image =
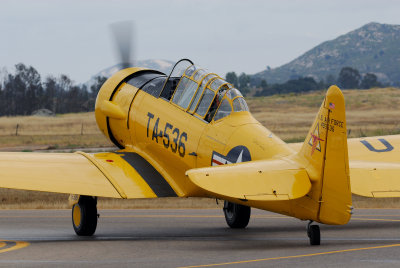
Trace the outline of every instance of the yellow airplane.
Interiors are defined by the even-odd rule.
[[[304,143],[291,145],[284,142],[263,126],[252,116],[244,99],[240,92],[217,75],[195,65],[185,58],[177,63],[169,76],[154,70],[139,68],[125,68],[108,79],[101,88],[97,97],[95,109],[96,120],[100,129],[120,150],[114,152],[91,154],[80,152],[67,154],[45,153],[0,153],[0,187],[70,194],[73,227],[77,235],[89,236],[95,232],[97,224],[97,197],[130,198],[182,197],[210,197],[225,200],[223,211],[228,225],[232,228],[245,228],[249,221],[251,207],[271,211],[309,221],[307,232],[311,245],[320,245],[320,229],[313,222],[335,225],[346,224],[350,219],[352,211],[352,193],[373,197],[400,197],[400,191],[396,176],[400,168],[394,146],[400,145],[400,136],[393,136],[349,140],[351,162],[349,166],[344,96],[336,85],[330,87],[306,138]]]

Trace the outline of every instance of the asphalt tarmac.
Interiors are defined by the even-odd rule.
[[[95,236],[87,238],[77,237],[74,233],[71,222],[71,212],[67,210],[0,210],[0,267],[7,267],[215,267],[289,267],[400,267],[400,209],[360,209],[356,210],[350,223],[344,226],[332,226],[320,225],[322,238],[320,246],[310,246],[306,233],[306,222],[272,213],[254,210],[248,228],[241,230],[234,230],[227,227],[221,210],[211,209],[142,209],[138,210],[100,210],[100,218]]]

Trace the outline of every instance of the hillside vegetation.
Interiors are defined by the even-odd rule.
[[[290,62],[277,68],[269,69],[265,70],[254,75],[257,80],[265,79],[269,84],[276,83],[283,83],[290,79],[295,79],[299,77],[312,77],[316,80],[326,79],[329,75],[337,77],[342,67],[348,66],[357,69],[362,73],[374,73],[378,78],[382,82],[396,85],[400,85],[400,25],[394,25],[375,23],[369,23],[360,28],[340,36],[333,40],[327,41],[311,49],[302,55]]]

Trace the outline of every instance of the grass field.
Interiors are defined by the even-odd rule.
[[[13,117],[0,117],[0,148],[18,147],[27,150],[31,148],[68,148],[93,147],[108,147],[112,145],[97,128],[93,112],[89,113],[58,115],[54,117],[23,116]],[[251,111],[256,119],[286,142],[296,142],[304,140],[306,134],[317,113],[326,92],[320,91],[303,94],[276,95],[268,97],[252,98],[247,99]],[[346,101],[347,127],[350,132],[348,137],[372,136],[394,134],[400,133],[400,119],[399,115],[400,99],[400,90],[395,88],[387,88],[383,89],[357,90],[343,90]]]
[[[42,149],[74,148],[89,147],[109,147],[113,144],[105,138],[98,128],[94,116],[94,112],[89,113],[71,114],[58,115],[53,117],[28,116],[6,117],[0,117],[0,149],[9,149],[16,147],[22,150],[27,150],[39,148]]]
[[[85,147],[107,147],[112,145],[102,134],[98,129],[94,117],[94,113],[84,113],[80,114],[72,114],[58,115],[54,117],[38,117],[34,116],[16,117],[0,117],[0,151],[31,151],[37,149],[58,149],[65,148],[69,149]],[[325,91],[302,94],[293,94],[247,99],[251,111],[257,120],[287,142],[296,142],[303,141],[314,119],[324,97]],[[399,115],[400,99],[400,89],[392,88],[383,89],[357,90],[343,90],[346,101],[347,125],[350,137],[384,135],[400,133],[400,119]],[[0,189],[0,209],[15,208],[67,208],[67,195]],[[159,200],[123,200],[99,199],[99,208],[114,208],[189,207],[199,207],[216,208],[215,200],[193,198],[176,200],[171,198]],[[400,207],[400,202],[396,199],[389,199],[371,200],[359,197],[354,197],[354,207]]]
[[[257,120],[280,137],[287,142],[296,142],[303,141],[308,130],[316,115],[324,97],[325,91],[304,94],[274,95],[276,96],[257,98],[250,98],[248,101],[251,111]],[[357,90],[343,90],[346,102],[346,108],[347,128],[350,133],[348,137],[357,137],[396,134],[400,133],[400,119],[399,115],[400,105],[400,89],[392,88],[387,88],[383,89]]]

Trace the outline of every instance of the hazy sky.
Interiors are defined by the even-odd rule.
[[[229,71],[253,73],[263,70],[266,66],[277,67],[295,58],[320,43],[346,33],[372,21],[381,23],[400,24],[400,1],[396,0],[279,0],[254,1],[250,0],[177,0],[173,1],[93,0],[2,0],[0,7],[0,67],[6,66],[8,70],[13,70],[13,65],[19,62],[34,66],[42,75],[65,73],[77,82],[84,82],[101,70],[118,62],[109,31],[109,24],[120,20],[135,20],[135,59],[165,59],[175,61],[184,57],[190,58],[198,64],[222,75]]]

